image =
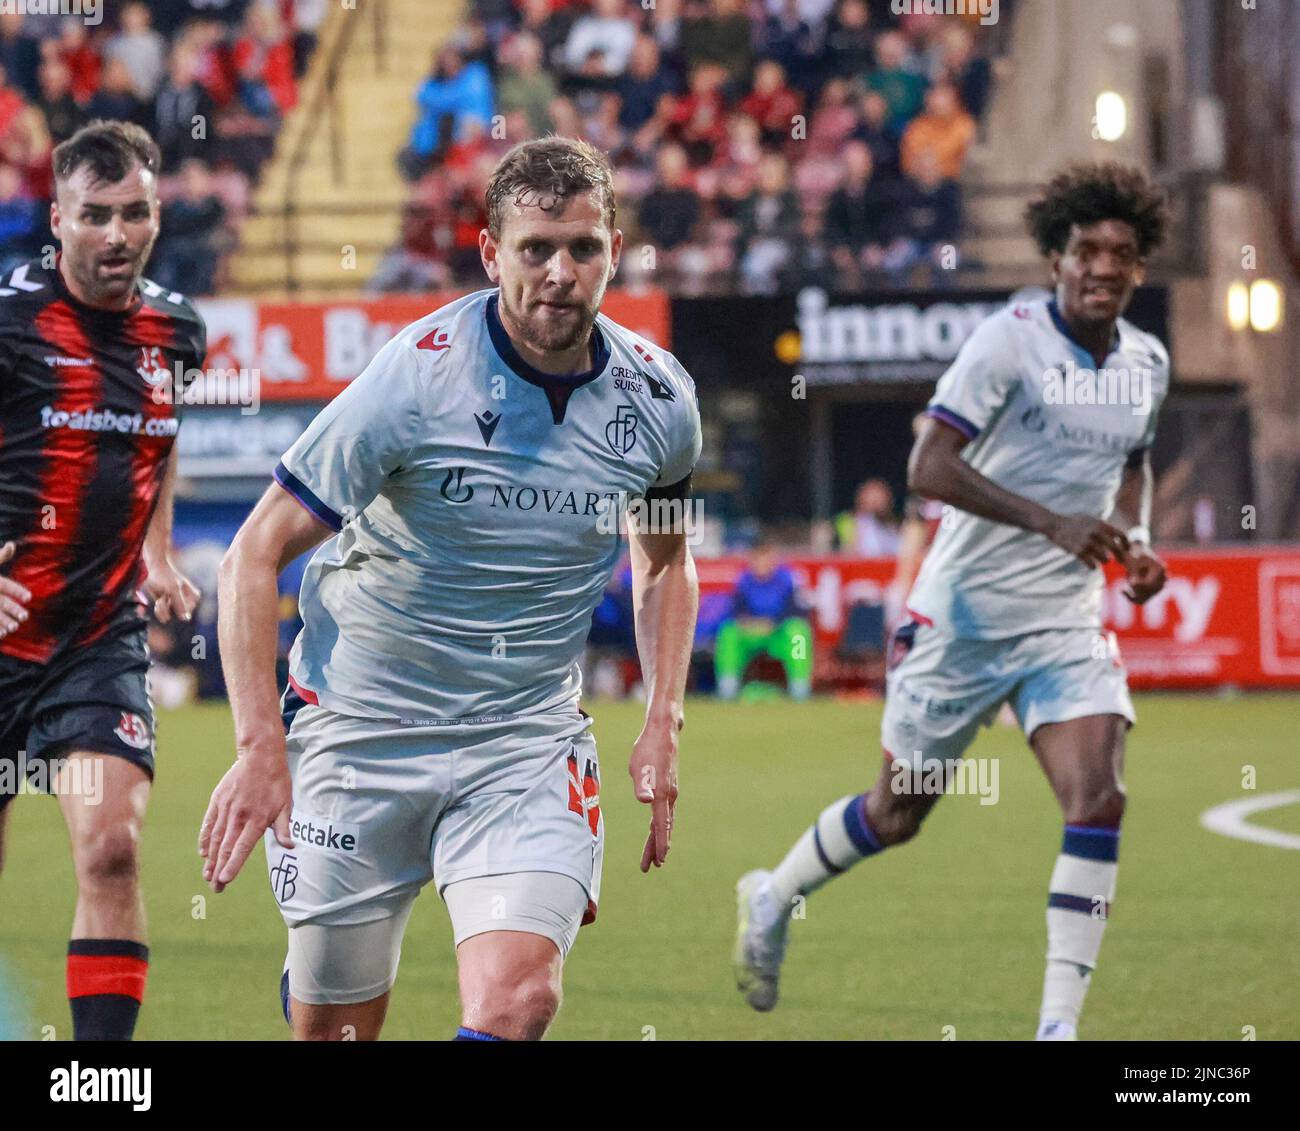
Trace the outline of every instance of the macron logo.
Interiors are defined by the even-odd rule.
[[[56,1068],[51,1071],[50,1098],[52,1102],[93,1102],[130,1103],[134,1111],[146,1111],[151,1109],[151,1069],[147,1067],[115,1068],[82,1067],[75,1059],[67,1068]]]
[[[417,348],[434,352],[440,352],[450,348],[449,337],[448,333],[440,327],[436,327],[417,343]]]

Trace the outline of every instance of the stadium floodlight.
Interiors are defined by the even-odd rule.
[[[1096,135],[1102,141],[1114,142],[1123,137],[1127,129],[1127,107],[1124,97],[1115,91],[1103,91],[1097,95],[1094,118]]]
[[[1268,279],[1259,279],[1251,283],[1249,290],[1249,307],[1250,325],[1256,332],[1267,333],[1276,331],[1281,326],[1283,315],[1283,296],[1281,288],[1275,281]]]
[[[1238,281],[1229,285],[1227,293],[1227,317],[1230,328],[1234,331],[1242,331],[1250,324],[1250,293],[1246,284]]]

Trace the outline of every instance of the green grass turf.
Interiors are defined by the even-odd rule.
[[[767,702],[739,706],[692,700],[683,737],[682,783],[673,850],[666,868],[643,877],[637,868],[648,812],[633,801],[624,763],[640,719],[637,704],[595,703],[608,836],[599,923],[583,930],[566,968],[566,1001],[551,1035],[569,1039],[713,1039],[940,1038],[948,1025],[964,1040],[1032,1037],[1042,974],[1046,888],[1062,825],[1045,781],[1017,731],[1003,726],[983,732],[971,754],[999,760],[1000,802],[984,807],[971,795],[944,799],[915,843],[867,862],[810,899],[805,920],[795,923],[780,1006],[770,1016],[752,1014],[733,989],[729,965],[736,877],[751,866],[772,866],[827,802],[865,787],[878,770],[879,705]],[[1259,1039],[1300,1038],[1300,854],[1219,836],[1198,827],[1199,813],[1242,795],[1242,766],[1254,765],[1259,793],[1300,787],[1300,696],[1262,695],[1225,700],[1192,696],[1143,696],[1129,750],[1129,797],[1116,905],[1082,1023],[1082,1036],[1095,1039],[1238,1039],[1252,1025]],[[162,716],[160,774],[146,827],[143,868],[153,960],[139,1036],[157,1039],[285,1039],[277,994],[285,939],[259,850],[232,889],[216,897],[201,884],[195,833],[210,791],[232,756],[230,717],[224,706],[212,704]],[[75,895],[57,804],[47,797],[22,797],[15,802],[6,870],[0,882],[0,948],[30,1036],[51,1024],[58,1039],[69,1037],[62,959]],[[386,1038],[450,1037],[458,1019],[449,925],[437,894],[428,889],[412,917]],[[1260,823],[1294,830],[1296,812],[1273,809]]]

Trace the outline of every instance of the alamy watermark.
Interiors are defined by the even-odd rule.
[[[229,368],[200,369],[185,366],[178,359],[172,368],[140,369],[141,374],[152,387],[152,399],[155,404],[196,405],[240,405],[242,415],[255,415],[260,409],[261,373],[259,369]]]
[[[978,796],[980,806],[996,805],[1000,795],[1000,764],[997,759],[969,758],[938,760],[923,760],[920,751],[915,751],[915,759],[918,764],[914,767],[900,760],[892,762],[890,787],[894,795],[935,796],[950,794]]]
[[[978,16],[981,25],[987,26],[998,23],[999,13],[999,0],[891,0],[891,10],[894,15],[939,15]]]
[[[29,762],[25,750],[20,750],[14,760],[0,760],[0,795],[11,796],[18,794],[22,783],[26,780],[28,792],[39,792],[62,796],[82,796],[90,806],[101,804],[104,793],[104,759],[98,756],[69,758],[38,758]]]
[[[88,26],[98,26],[102,21],[102,0],[0,0],[0,15],[18,14],[22,16],[39,15],[47,15],[64,17],[73,16],[82,18]]]
[[[1133,416],[1149,415],[1152,404],[1152,370],[1142,368],[1130,369],[1126,367],[1093,369],[1078,366],[1071,360],[1067,360],[1063,369],[1052,367],[1042,374],[1044,402],[1049,405],[1130,405]]]

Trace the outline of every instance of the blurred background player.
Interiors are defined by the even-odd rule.
[[[715,665],[718,696],[732,700],[740,694],[746,669],[757,656],[765,654],[780,663],[785,672],[790,696],[801,701],[811,693],[813,658],[811,625],[799,607],[796,581],[790,568],[781,562],[777,546],[765,537],[754,546],[748,566],[737,580],[728,613],[716,631]]]
[[[172,564],[172,507],[179,414],[170,394],[174,366],[197,369],[206,353],[204,323],[184,297],[141,278],[159,227],[159,149],[139,126],[101,120],[82,129],[52,152],[56,194],[49,219],[61,253],[15,267],[0,291],[0,659],[0,839],[22,765],[31,773],[50,760],[59,770],[53,784],[69,832],[78,892],[66,967],[75,1039],[130,1039],[146,981],[148,954],[138,872],[140,835],[155,766],[154,712],[146,690],[146,622],[137,592],[142,586],[160,620],[189,619],[199,592]],[[102,797],[79,787],[102,771]]]
[[[581,924],[595,919],[603,853],[598,763],[577,669],[594,611],[620,555],[619,503],[626,496],[685,501],[701,440],[693,383],[674,358],[597,312],[621,253],[611,166],[586,142],[551,137],[522,144],[503,157],[487,188],[488,223],[479,238],[484,270],[495,285],[446,305],[400,332],[292,445],[222,564],[220,636],[239,757],[215,790],[199,836],[205,876],[218,892],[231,882],[264,832],[272,885],[289,930],[284,1006],[299,1039],[377,1038],[383,1023],[405,928],[417,893],[433,878],[453,921],[462,1004],[461,1040],[540,1039],[559,1008],[562,964]],[[629,516],[633,603],[647,696],[645,722],[628,764],[638,799],[653,808],[641,871],[666,860],[677,789],[677,740],[698,601],[698,582],[684,532],[646,529]],[[299,600],[304,627],[294,647],[283,704],[275,700],[276,575],[291,559],[317,545]]]
[[[793,899],[810,893],[864,858],[913,837],[940,793],[920,787],[924,772],[939,766],[944,779],[1003,702],[1010,702],[1061,806],[1066,828],[1049,887],[1047,964],[1038,1035],[1043,1040],[1073,1039],[1114,894],[1124,794],[1121,778],[1126,732],[1136,719],[1116,645],[1101,632],[1102,565],[1115,558],[1127,570],[1129,599],[1140,604],[1161,591],[1166,571],[1150,549],[1151,447],[1168,381],[1168,356],[1162,343],[1121,318],[1168,223],[1164,193],[1136,169],[1107,163],[1074,165],[1057,174],[1026,210],[1030,232],[1051,266],[1055,298],[1005,308],[981,324],[939,383],[909,462],[909,488],[953,506],[952,522],[941,526],[908,601],[909,620],[894,633],[882,736],[885,762],[871,792],[844,798],[825,809],[774,872],[750,871],[738,884],[740,918],[735,957],[738,986],[755,1010],[774,1007]],[[1060,380],[1072,365],[1086,378],[1063,397]],[[1096,379],[1102,369],[1119,375],[1112,385]]]

